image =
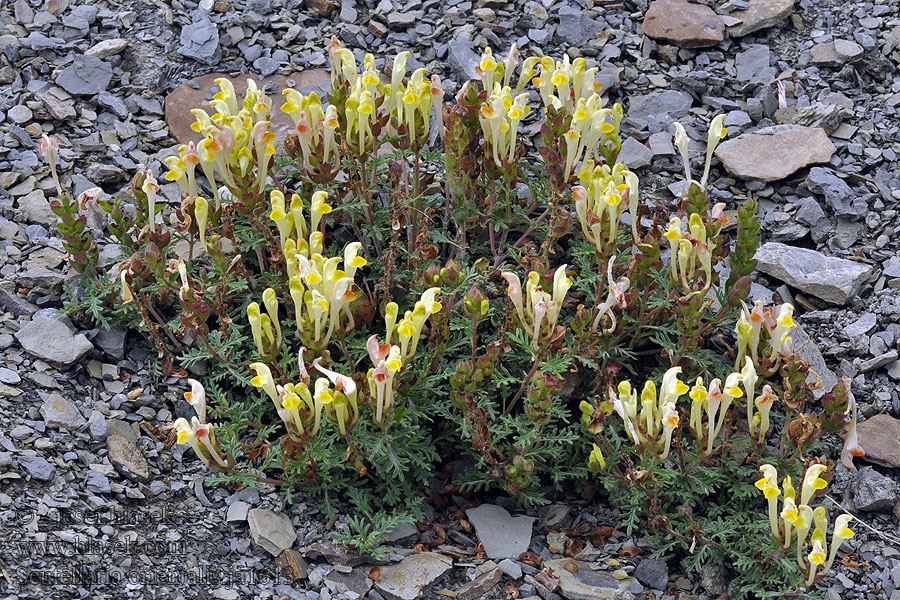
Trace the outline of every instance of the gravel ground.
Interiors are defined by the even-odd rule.
[[[449,95],[470,75],[485,44],[504,54],[513,41],[523,50],[585,57],[599,64],[609,97],[626,103],[624,161],[639,173],[646,202],[670,201],[682,186],[669,123],[682,120],[702,156],[707,121],[724,111],[729,134],[713,170],[711,195],[732,207],[752,195],[760,200],[764,242],[752,297],[792,301],[799,309],[797,340],[828,388],[842,375],[851,376],[861,412],[861,441],[868,455],[857,474],[838,468],[831,496],[867,523],[846,546],[863,566],[838,566],[819,587],[830,600],[854,598],[900,600],[900,402],[896,385],[900,378],[900,161],[900,1],[731,0],[687,7],[678,0],[586,0],[464,0],[363,0],[125,1],[16,0],[0,3],[0,136],[0,466],[0,593],[5,598],[390,598],[441,597],[439,590],[459,592],[459,598],[507,598],[503,587],[513,584],[522,598],[546,592],[528,565],[497,556],[496,562],[470,561],[477,535],[451,529],[455,567],[436,554],[413,554],[414,544],[433,540],[434,530],[397,532],[397,544],[372,591],[371,564],[360,565],[327,542],[343,522],[328,523],[312,499],[285,506],[271,486],[239,491],[205,487],[203,466],[157,440],[147,426],[166,423],[183,409],[184,381],[154,378],[138,335],[84,329],[56,318],[68,276],[49,203],[54,185],[36,147],[42,131],[59,136],[63,179],[78,193],[96,185],[116,195],[139,167],[159,168],[176,144],[178,120],[166,111],[196,76],[214,72],[288,76],[326,66],[325,44],[333,33],[354,51],[372,51],[380,60],[410,48],[418,62],[442,77]],[[647,560],[623,568],[637,577],[611,587],[622,597],[715,598],[726,575],[711,568],[694,580]],[[603,507],[572,503],[539,512],[524,546],[550,560],[560,539],[546,536],[549,529],[615,523]],[[584,560],[596,562],[642,540],[614,539]],[[180,199],[173,183],[162,190],[173,205]],[[114,257],[116,249],[99,239],[103,257]],[[287,546],[278,563],[294,565],[284,572],[272,558]],[[578,598],[566,584],[557,593]]]

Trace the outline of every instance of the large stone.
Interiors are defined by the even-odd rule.
[[[632,137],[628,137],[622,144],[617,161],[623,164],[630,169],[634,170],[649,165],[653,157],[653,151],[644,144]]]
[[[111,463],[121,474],[130,479],[145,482],[149,479],[149,468],[146,460],[137,446],[125,437],[114,432],[107,439],[108,456]]]
[[[724,39],[724,22],[710,7],[700,4],[689,3],[685,0],[656,0],[646,12],[642,26],[643,33],[653,39],[668,41],[685,48],[698,48],[712,46]]]
[[[606,26],[601,22],[587,16],[579,6],[561,5],[558,11],[559,23],[556,34],[567,44],[574,47],[580,47],[594,38],[598,32],[605,31]]]
[[[729,36],[734,37],[742,37],[759,30],[779,24],[790,16],[793,8],[794,0],[749,0],[748,9],[735,13],[732,16],[741,20],[741,23],[729,28]]]
[[[821,387],[814,389],[813,394],[816,399],[820,399],[825,394],[831,392],[838,381],[837,375],[827,366],[823,357],[815,342],[811,339],[802,326],[798,326],[789,333],[792,339],[794,348],[801,357],[809,363],[810,369],[806,381],[809,385],[821,381]]]
[[[817,297],[827,302],[840,305],[845,304],[853,297],[862,285],[872,275],[873,267],[862,263],[836,257],[829,257],[817,251],[789,246],[778,242],[768,242],[760,247],[755,255],[758,270],[802,291]]]
[[[180,39],[181,46],[177,49],[180,55],[203,62],[208,62],[214,59],[219,49],[219,34],[216,24],[206,17],[194,23],[182,27]]]
[[[231,81],[237,95],[241,97],[247,88],[247,81],[252,77],[256,82],[258,87],[265,88],[278,106],[282,90],[292,86],[287,85],[288,80],[292,80],[293,88],[305,94],[315,91],[321,96],[330,88],[330,75],[326,69],[312,69],[294,73],[289,76],[277,75],[261,79],[249,74],[243,74],[233,77],[223,73],[210,73],[182,83],[173,90],[165,99],[165,119],[171,134],[180,144],[187,144],[190,140],[197,144],[202,136],[190,128],[196,119],[189,111],[193,108],[204,108],[211,113],[206,96],[215,85],[214,80],[221,77]],[[271,114],[271,128],[281,139],[295,127],[290,116],[273,107]]]
[[[52,317],[44,316],[38,316],[15,334],[16,338],[25,350],[38,357],[61,366],[68,366],[77,362],[93,349],[91,342],[82,334],[73,334],[63,322]]]
[[[633,118],[644,120],[653,117],[661,120],[666,120],[670,117],[681,117],[686,115],[693,101],[692,97],[686,93],[673,90],[663,90],[644,95],[632,96],[630,100],[628,115]]]
[[[39,409],[48,427],[60,429],[61,428],[72,430],[79,428],[85,423],[85,419],[76,406],[61,395],[57,393],[51,393]]]
[[[455,38],[448,43],[448,61],[453,71],[461,81],[478,79],[479,77],[475,69],[480,64],[480,57],[474,51],[472,42],[464,38]]]
[[[256,508],[249,511],[247,518],[251,536],[255,543],[274,556],[278,556],[282,551],[291,548],[297,537],[296,533],[289,517],[282,513],[277,513],[267,509]]]
[[[107,89],[112,77],[112,66],[95,56],[77,55],[71,65],[65,68],[56,78],[56,83],[70,94],[85,95],[94,95]]]
[[[669,575],[667,565],[665,561],[656,559],[644,559],[639,563],[635,569],[634,574],[638,581],[651,588],[657,590],[665,590],[668,582]]]
[[[769,46],[764,44],[750,45],[746,50],[737,54],[735,58],[735,64],[736,74],[738,81],[748,83],[759,83],[768,84],[772,82],[777,74],[775,68],[770,67],[771,53]]]
[[[558,578],[559,585],[556,591],[569,600],[615,600],[634,597],[628,590],[629,586],[637,581],[630,577],[618,581],[605,571],[595,571],[591,569],[591,563],[563,558],[554,560],[544,560],[543,567],[552,569],[554,577]]]
[[[790,124],[772,126],[725,141],[718,146],[715,153],[727,171],[732,175],[741,179],[769,182],[784,179],[802,168],[810,165],[828,162],[836,149],[823,129],[806,127]]]
[[[380,568],[381,576],[375,584],[377,591],[388,600],[416,600],[431,585],[445,573],[452,568],[452,561],[448,557],[435,553],[419,553],[408,556],[398,563]]]
[[[836,175],[833,170],[821,167],[813,167],[810,171],[806,181],[808,189],[815,193],[822,194],[838,216],[864,217],[868,210],[867,203],[855,194],[850,186]]]
[[[900,468],[900,421],[886,414],[878,414],[861,423],[857,427],[859,442],[865,452],[864,460],[891,468]]]
[[[488,557],[492,559],[518,558],[520,554],[528,550],[532,534],[532,529],[535,518],[524,516],[513,517],[502,507],[490,504],[483,504],[466,511],[469,521],[474,525],[478,538],[482,543]]]
[[[900,484],[888,477],[876,471],[871,467],[863,467],[857,474],[853,481],[852,487],[853,493],[853,502],[858,510],[866,512],[890,512],[900,497]]]
[[[55,472],[55,466],[42,457],[35,455],[23,456],[19,458],[20,464],[33,479],[41,481],[49,481]]]
[[[40,189],[36,189],[25,196],[18,199],[18,205],[24,214],[28,222],[46,225],[53,225],[57,223],[58,219],[51,209],[50,203],[46,198],[44,192]]]

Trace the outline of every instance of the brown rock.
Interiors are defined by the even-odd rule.
[[[725,27],[723,21],[712,9],[705,5],[690,3],[685,0],[656,0],[646,12],[642,26],[644,34],[653,39],[671,42],[685,48],[698,48],[711,46],[723,40]]]
[[[37,92],[35,95],[44,105],[52,118],[58,120],[69,120],[76,118],[76,112],[73,102],[60,99],[48,90]]]
[[[810,51],[810,60],[813,65],[822,66],[840,66],[842,62],[836,50],[834,43],[816,44]]]
[[[114,433],[107,438],[108,457],[113,466],[127,478],[145,482],[149,479],[149,467],[139,448],[125,437]]]
[[[473,580],[463,585],[457,592],[456,598],[459,600],[473,600],[480,598],[486,594],[496,585],[500,582],[502,571],[494,564],[494,567],[478,576]]]
[[[900,468],[900,421],[886,414],[879,414],[858,425],[857,429],[860,443],[865,452],[864,460],[880,465],[892,468]]]
[[[777,24],[787,19],[793,8],[794,0],[749,0],[748,10],[735,13],[731,15],[741,20],[741,24],[729,28],[729,36],[734,37],[742,37],[757,31]]]
[[[214,80],[221,77],[230,79],[239,97],[246,91],[248,78],[254,77],[258,87],[265,87],[273,101],[271,114],[272,128],[281,138],[294,127],[292,119],[281,111],[280,107],[283,102],[281,92],[288,87],[286,81],[291,78],[294,82],[294,89],[300,90],[308,86],[317,86],[325,90],[330,90],[330,75],[326,69],[312,69],[287,75],[276,75],[261,79],[249,74],[242,74],[234,78],[223,73],[212,73],[190,80],[197,85],[197,89],[192,88],[187,81],[179,85],[165,99],[165,119],[171,134],[179,144],[185,144],[189,141],[199,142],[201,138],[200,134],[192,130],[190,126],[196,120],[189,110],[196,108],[202,108],[212,113],[206,98],[210,88],[215,86]]]
[[[784,179],[804,167],[814,164],[827,163],[836,150],[824,129],[789,124],[769,127],[724,142],[717,147],[715,154],[730,174],[741,179],[769,182]]]
[[[276,566],[280,567],[285,578],[292,582],[308,578],[309,564],[302,556],[299,552],[291,549],[286,549],[279,554],[275,561]]]
[[[308,9],[314,14],[321,17],[327,17],[337,10],[337,5],[329,0],[306,0],[305,5],[307,9]]]

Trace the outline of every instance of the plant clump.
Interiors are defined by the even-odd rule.
[[[329,46],[332,88],[327,98],[286,89],[280,104],[250,81],[242,98],[225,78],[207,108],[193,109],[199,141],[179,146],[161,177],[180,186],[182,199],[168,225],[160,222],[155,173],[142,171],[132,180],[131,196],[93,206],[86,197],[74,202],[58,180],[54,206],[73,268],[84,275],[89,293],[73,310],[105,324],[116,318],[140,329],[158,352],[160,374],[181,376],[203,364],[205,386],[192,378],[187,396],[197,416],[172,423],[178,443],[189,444],[220,484],[251,485],[260,480],[280,486],[287,498],[300,489],[321,496],[327,511],[340,496],[348,496],[373,525],[356,518],[347,543],[374,553],[383,526],[421,520],[432,475],[459,458],[472,464],[452,484],[454,494],[500,488],[530,505],[546,503],[549,490],[603,490],[626,532],[648,531],[660,554],[677,551],[691,571],[710,561],[734,568],[733,597],[811,585],[828,570],[847,531],[847,517],[840,515],[826,560],[824,507],[809,508],[830,467],[821,434],[844,431],[846,464],[861,453],[855,438],[855,404],[846,381],[814,411],[808,365],[793,349],[793,306],[746,306],[760,229],[753,199],[730,213],[722,203],[711,205],[706,192],[713,150],[726,133],[721,115],[711,119],[702,178],[693,181],[685,129],[674,124],[688,184],[671,207],[642,202],[639,176],[617,161],[623,117],[621,104],[610,105],[585,58],[519,57],[515,46],[502,61],[486,49],[473,80],[446,103],[441,81],[420,68],[408,73],[409,52],[399,54],[382,74],[370,53],[360,62],[335,39]],[[109,271],[99,268],[87,220],[105,214],[106,233],[119,244],[125,258]],[[271,126],[273,110],[289,114],[294,127],[281,145]],[[539,123],[538,158],[526,153],[522,124]],[[785,474],[783,511],[777,508],[777,470]],[[47,137],[41,148],[54,168],[55,142]],[[799,505],[790,478],[805,473]],[[756,486],[766,493],[768,509],[758,500]],[[795,538],[798,560],[787,558]],[[753,487],[757,466],[766,476]]]

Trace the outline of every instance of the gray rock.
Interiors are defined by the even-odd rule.
[[[7,117],[13,122],[19,124],[25,123],[32,119],[33,113],[26,105],[17,105],[10,108],[7,113]]]
[[[77,362],[93,349],[93,346],[83,334],[73,334],[63,322],[53,317],[38,316],[15,334],[16,338],[25,350],[38,357],[64,367]]]
[[[75,57],[71,65],[65,68],[56,78],[56,83],[71,94],[80,95],[94,95],[107,89],[112,77],[112,66],[95,56],[80,55]]]
[[[845,259],[826,256],[817,251],[794,247],[775,242],[768,242],[759,248],[755,257],[758,262],[758,270],[800,290],[815,296],[829,303],[841,305],[849,301],[873,272],[872,266]]]
[[[123,100],[111,93],[104,91],[99,94],[97,100],[98,104],[103,107],[108,108],[114,112],[118,118],[124,118],[128,116],[129,112]]]
[[[40,481],[49,481],[53,476],[55,472],[55,466],[50,463],[45,459],[36,455],[31,456],[23,456],[19,458],[20,464],[33,479]]]
[[[84,480],[86,489],[93,493],[111,493],[111,486],[108,478],[103,474],[93,470],[89,470],[86,475]]]
[[[452,568],[452,562],[448,557],[435,553],[426,552],[410,555],[397,564],[381,567],[381,576],[375,584],[376,591],[389,600],[417,600],[423,592],[445,573]]]
[[[854,504],[858,510],[866,512],[890,512],[900,498],[900,484],[888,477],[876,471],[871,467],[864,467],[857,473],[852,485]]]
[[[673,137],[668,131],[663,131],[652,134],[649,138],[650,149],[654,157],[659,156],[675,156],[676,152],[673,143]]]
[[[108,457],[113,466],[127,478],[144,482],[149,479],[149,468],[146,460],[137,446],[125,437],[113,432],[107,439]]]
[[[706,563],[701,569],[700,573],[702,586],[706,591],[714,596],[719,596],[727,592],[732,578],[725,566],[713,563]]]
[[[717,147],[715,154],[729,173],[741,179],[755,180],[767,182],[783,179],[800,169],[809,165],[828,162],[836,149],[823,129],[788,124],[769,127],[725,141]]]
[[[817,242],[825,238],[831,228],[831,222],[825,215],[824,211],[816,200],[811,197],[803,197],[797,203],[797,210],[795,214],[795,218],[799,223],[809,226],[813,240]]]
[[[498,567],[508,576],[513,580],[517,580],[521,578],[523,573],[522,569],[519,564],[509,559],[503,559],[498,563]]]
[[[628,590],[630,585],[638,582],[632,577],[627,577],[620,581],[615,579],[607,571],[595,571],[590,568],[593,564],[564,558],[544,561],[543,565],[553,570],[554,574],[559,580],[559,585],[556,591],[569,600],[612,600],[620,598],[634,598]],[[570,569],[575,570],[574,574]]]
[[[260,508],[249,510],[247,518],[251,536],[255,543],[274,556],[291,547],[297,538],[296,533],[290,519],[287,515]]]
[[[18,206],[22,211],[29,222],[45,225],[55,225],[58,220],[57,216],[53,213],[49,202],[46,198],[44,192],[38,188],[28,194],[18,199]]]
[[[835,51],[840,59],[845,62],[853,62],[863,57],[864,53],[863,47],[852,41],[841,39],[836,39],[834,42]]]
[[[469,520],[475,528],[478,538],[482,543],[489,558],[493,559],[516,558],[529,547],[532,534],[532,529],[535,518],[524,516],[513,517],[502,507],[490,504],[483,504],[478,507],[466,510]]]
[[[339,17],[342,22],[347,23],[355,23],[358,17],[358,11],[354,0],[341,0],[341,7]]]
[[[194,23],[183,27],[181,32],[179,52],[182,56],[200,61],[210,61],[215,57],[219,49],[219,34],[216,24],[206,17]]]
[[[666,562],[662,560],[652,559],[644,559],[639,563],[635,569],[634,574],[638,581],[651,588],[657,590],[666,590],[669,576]]]
[[[852,340],[859,337],[866,336],[877,326],[877,317],[874,313],[868,312],[843,329],[842,334],[845,337]]]
[[[663,90],[648,94],[631,97],[628,112],[629,117],[645,120],[651,117],[661,120],[686,116],[693,101],[692,97],[688,94],[674,90]]]
[[[242,522],[247,520],[248,513],[250,509],[250,505],[248,503],[241,501],[236,501],[228,507],[226,515],[226,522]]]
[[[816,399],[821,399],[824,394],[831,392],[838,380],[837,376],[826,364],[823,356],[815,343],[809,336],[803,327],[799,325],[790,332],[794,347],[800,356],[810,364],[810,371],[806,380],[809,385],[821,380],[822,386],[813,390],[813,394]]]
[[[745,51],[738,53],[735,57],[735,63],[737,79],[741,82],[752,83],[770,83],[774,78],[776,74],[775,69],[769,66],[770,62],[770,49],[768,45],[762,44],[749,46]]]
[[[418,528],[413,524],[409,524],[405,525],[401,525],[390,531],[389,531],[382,536],[382,541],[389,543],[393,543],[398,541],[418,534]]]
[[[581,8],[576,6],[564,5],[559,8],[558,14],[559,18],[559,25],[557,32],[564,42],[573,47],[579,47],[593,39],[596,33],[605,29],[604,24],[585,15]]]
[[[17,372],[13,370],[9,369],[5,367],[0,367],[0,383],[9,384],[15,385],[21,382],[21,378]]]
[[[480,64],[480,57],[474,52],[472,42],[463,38],[454,38],[448,45],[448,62],[453,70],[461,80],[479,79],[479,77],[475,69]]]
[[[84,52],[86,56],[93,56],[102,59],[118,54],[125,50],[129,44],[128,40],[121,38],[112,38],[114,39],[103,40],[97,43]]]
[[[617,160],[619,162],[631,169],[637,169],[649,165],[653,157],[653,151],[642,143],[632,137],[628,137],[622,144]]]
[[[51,393],[39,409],[48,427],[52,428],[73,430],[79,428],[85,423],[85,419],[76,406],[61,395],[57,393]]]
[[[89,426],[89,432],[93,440],[104,441],[107,439],[110,430],[109,423],[103,414],[95,410],[91,414],[88,420]]]
[[[112,357],[120,360],[124,358],[125,354],[125,345],[127,334],[126,330],[122,328],[115,328],[108,331],[101,328],[92,339],[92,343],[101,350]]]
[[[812,192],[822,194],[838,216],[864,217],[869,209],[866,202],[855,194],[851,188],[830,169],[821,167],[812,167],[806,180],[807,187]]]

